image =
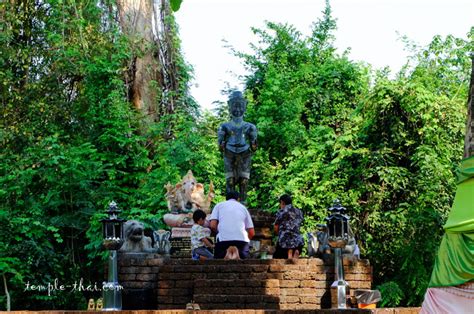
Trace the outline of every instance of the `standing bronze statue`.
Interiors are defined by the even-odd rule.
[[[237,186],[239,186],[240,201],[245,203],[248,183],[250,177],[251,157],[253,153],[257,148],[257,127],[251,123],[243,121],[243,117],[246,110],[246,101],[240,91],[235,91],[231,93],[228,101],[229,109],[231,116],[231,121],[221,124],[218,130],[218,144],[221,151],[223,151],[226,182],[226,192],[235,191]]]

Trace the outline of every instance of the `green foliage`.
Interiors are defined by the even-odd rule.
[[[404,299],[405,295],[396,282],[390,281],[378,286],[377,285],[377,290],[379,290],[381,294],[382,300],[381,298],[380,305],[382,307],[397,307],[403,299]]]
[[[250,55],[240,54],[248,68],[254,72],[247,78],[247,92],[251,100],[246,118],[257,125],[259,132],[259,145],[261,149],[254,158],[255,188],[258,192],[250,193],[250,204],[267,204],[271,207],[276,205],[276,196],[284,191],[292,191],[300,205],[309,213],[321,218],[325,216],[325,208],[339,191],[332,191],[331,186],[337,186],[335,181],[330,182],[325,172],[328,168],[334,171],[334,166],[328,164],[332,158],[333,147],[342,130],[343,123],[349,119],[363,93],[368,90],[368,73],[365,68],[350,61],[345,54],[340,56],[334,52],[332,31],[336,28],[328,7],[324,12],[323,18],[314,24],[312,35],[305,39],[292,26],[267,23],[268,30],[254,30],[261,38],[258,46],[254,45],[255,53]],[[327,180],[325,189],[315,183],[322,179]],[[316,223],[307,221],[309,229]]]
[[[314,230],[327,214],[326,208],[338,197],[349,210],[353,227],[363,255],[374,265],[375,285],[391,282],[386,287],[391,289],[386,305],[419,305],[426,290],[442,231],[455,191],[455,166],[462,156],[468,80],[470,67],[470,44],[464,40],[448,36],[445,40],[437,35],[428,47],[413,52],[411,67],[407,66],[393,79],[385,72],[372,72],[364,66],[350,61],[347,53],[338,56],[332,44],[335,22],[330,16],[330,8],[326,8],[321,19],[315,23],[312,35],[305,39],[292,26],[267,23],[267,30],[254,30],[261,38],[253,54],[238,54],[252,73],[247,78],[247,94],[251,101],[246,118],[258,126],[260,148],[253,160],[253,189],[249,194],[249,204],[273,211],[277,209],[277,196],[285,192],[292,192],[296,204],[305,212],[304,231]],[[405,295],[398,293],[394,286],[400,290],[413,292]]]
[[[450,207],[455,190],[454,166],[462,155],[462,142],[464,126],[464,97],[455,100],[449,99],[444,95],[437,95],[411,78],[407,78],[392,82],[386,79],[380,79],[361,110],[364,121],[362,128],[360,145],[368,149],[368,153],[358,160],[360,172],[359,178],[352,187],[361,190],[363,206],[357,216],[361,241],[365,239],[363,247],[376,266],[375,273],[376,278],[396,278],[398,283],[403,289],[413,291],[405,301],[409,304],[417,304],[425,292],[442,230],[442,226]],[[387,240],[391,245],[387,247]]]
[[[183,0],[170,0],[170,4],[173,11],[178,11],[180,7]]]
[[[0,35],[0,98],[2,115],[0,137],[2,147],[0,154],[0,272],[6,276],[12,300],[12,309],[84,309],[89,295],[76,292],[46,294],[35,291],[25,291],[25,284],[46,285],[57,279],[62,284],[71,284],[83,278],[85,282],[102,282],[103,276],[104,252],[102,248],[101,223],[108,202],[115,200],[124,211],[121,216],[141,219],[154,228],[162,227],[160,211],[166,208],[163,185],[169,180],[175,181],[198,162],[204,176],[215,177],[217,158],[207,158],[211,165],[207,167],[202,162],[210,145],[206,141],[188,157],[187,152],[197,135],[187,137],[195,128],[190,116],[195,117],[195,104],[185,89],[190,78],[189,69],[177,55],[181,95],[175,99],[184,108],[182,112],[162,120],[157,134],[144,134],[140,128],[140,118],[128,101],[124,79],[133,50],[118,29],[113,3],[109,1],[9,1],[0,3],[0,14],[3,18]],[[175,134],[177,140],[166,139],[170,132]],[[176,165],[167,165],[167,160],[176,160]],[[178,152],[183,158],[172,158]]]
[[[24,291],[25,283],[46,284],[55,280],[68,284],[83,277],[85,281],[101,282],[103,277],[103,256],[100,222],[109,201],[115,200],[123,210],[122,217],[140,219],[153,229],[164,228],[161,218],[166,209],[164,184],[175,183],[191,168],[199,181],[207,184],[213,180],[219,202],[225,187],[222,158],[216,146],[217,126],[227,119],[223,105],[215,113],[199,112],[187,89],[192,72],[179,53],[179,41],[173,19],[169,18],[171,37],[179,84],[171,96],[177,109],[144,129],[140,127],[142,117],[132,109],[128,100],[125,80],[130,62],[141,50],[130,44],[118,30],[113,1],[19,1],[0,2],[0,99],[2,115],[0,134],[0,273],[7,279],[13,309],[85,309],[87,295],[68,293],[44,294]],[[348,208],[362,253],[374,266],[374,279],[383,294],[382,306],[419,305],[427,285],[437,247],[455,190],[454,169],[462,154],[467,84],[472,43],[450,36],[443,38],[436,36],[428,47],[414,51],[411,61],[395,78],[351,61],[348,53],[338,54],[333,45],[336,24],[328,4],[322,18],[314,23],[312,35],[304,37],[293,26],[268,23],[265,30],[253,29],[260,39],[252,54],[238,53],[251,73],[246,79],[246,95],[249,100],[247,119],[259,128],[259,148],[253,159],[251,186],[248,199],[250,207],[273,211],[277,210],[277,197],[286,191],[293,194],[295,202],[305,213],[304,231],[314,230],[327,214],[326,209],[336,197]]]

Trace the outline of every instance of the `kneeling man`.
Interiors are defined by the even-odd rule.
[[[255,233],[253,223],[250,214],[245,206],[238,201],[239,197],[239,193],[235,191],[229,191],[226,195],[226,201],[217,204],[212,211],[210,219],[210,228],[215,232],[217,232],[217,240],[215,245],[214,258],[221,259],[225,257],[229,247],[233,246],[237,247],[240,259],[245,259],[249,257],[249,243]]]

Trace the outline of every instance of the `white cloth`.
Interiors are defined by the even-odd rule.
[[[232,199],[227,201],[219,203],[215,206],[211,214],[210,220],[218,220],[218,236],[219,241],[241,241],[248,242],[250,241],[246,230],[254,227],[250,214],[245,206],[235,200]]]
[[[425,297],[420,314],[463,314],[474,313],[474,282],[469,282],[465,284],[457,286],[446,287],[428,288]]]
[[[201,240],[204,238],[209,237],[211,232],[209,228],[206,228],[198,224],[194,224],[191,229],[191,247],[192,249],[196,249],[200,247],[205,246],[204,242]]]

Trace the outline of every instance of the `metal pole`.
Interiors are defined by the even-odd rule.
[[[337,290],[337,309],[346,309],[347,307],[346,303],[347,303],[346,295],[348,283],[344,279],[343,269],[342,256],[342,248],[334,248],[335,273],[336,277],[331,287],[336,288]]]
[[[108,280],[109,282],[118,283],[118,279],[117,262],[117,251],[115,250],[111,250],[109,255],[109,259],[108,276]]]
[[[117,250],[110,250],[109,254],[108,269],[108,282],[104,283],[103,286],[104,311],[110,311],[121,310],[122,308],[121,291],[121,287],[118,283],[117,258]]]

